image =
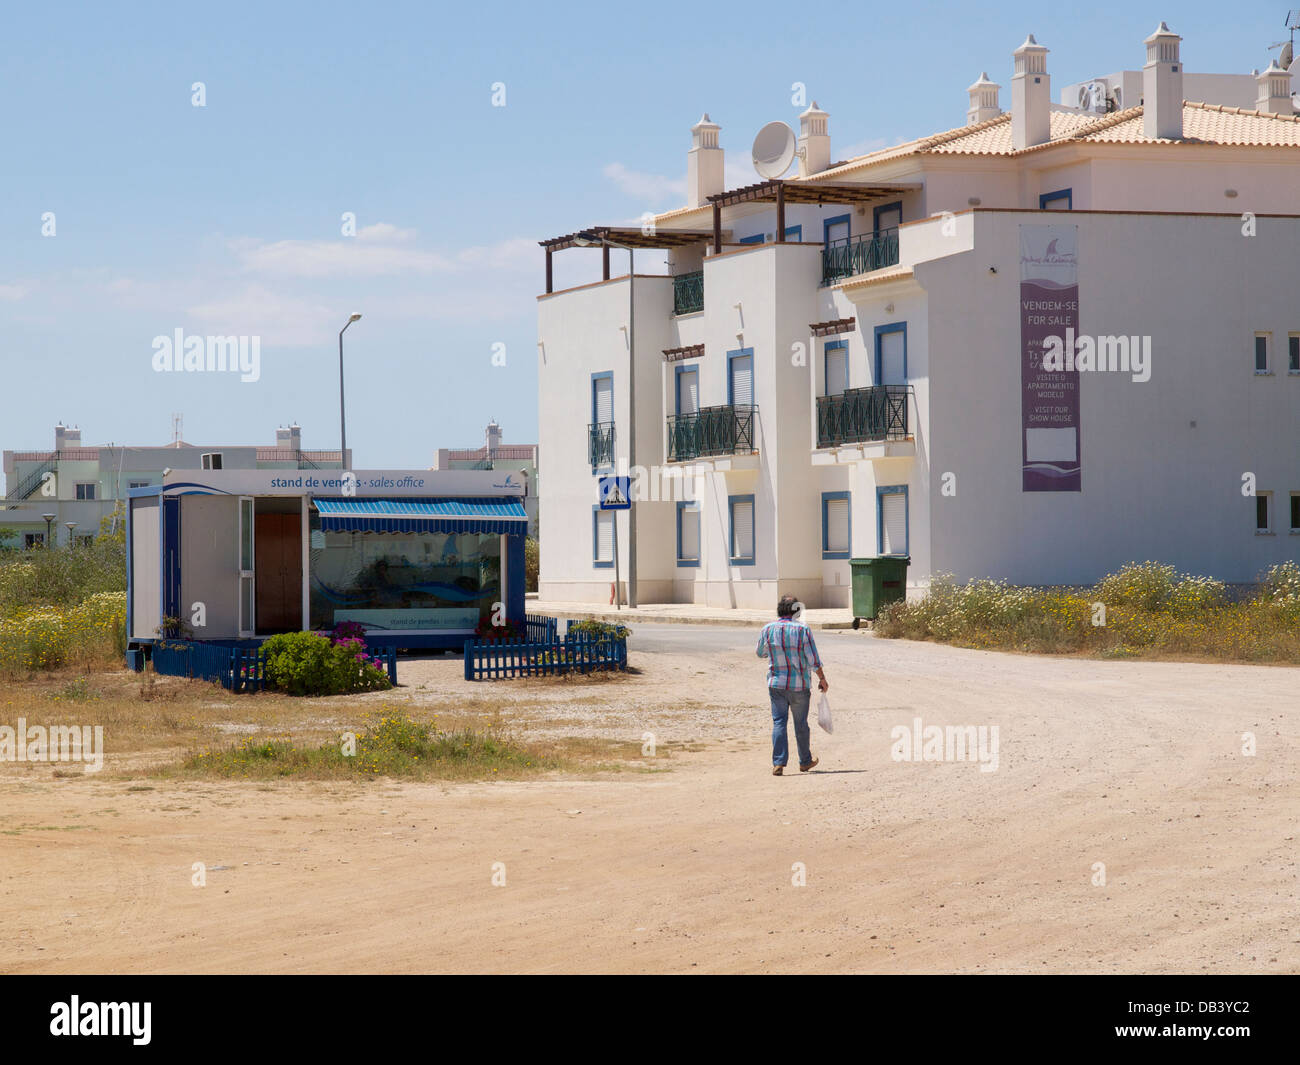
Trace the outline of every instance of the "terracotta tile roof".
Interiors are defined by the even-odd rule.
[[[1079,138],[1091,141],[1113,143],[1203,143],[1239,146],[1300,146],[1300,116],[1287,116],[1221,105],[1184,102],[1183,141],[1147,139],[1142,132],[1142,107],[1133,108],[1113,116],[1122,120],[1090,131]]]

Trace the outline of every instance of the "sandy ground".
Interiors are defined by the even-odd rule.
[[[761,667],[752,654],[753,632],[737,630],[732,649],[689,654],[631,653],[641,673],[620,684],[570,686],[500,682],[490,688],[510,701],[506,716],[524,729],[697,743],[694,751],[646,761],[649,771],[483,784],[178,783],[155,779],[67,778],[0,767],[4,830],[0,835],[0,972],[1193,972],[1300,972],[1296,669],[1093,661],[1013,656],[891,641],[851,632],[819,633],[837,718],[833,737],[814,730],[815,772],[771,777]],[[890,759],[890,730],[920,716],[925,724],[998,725],[999,769],[985,774],[972,762],[901,762]],[[454,660],[403,663],[406,696],[433,701],[467,690]],[[207,887],[192,887],[192,863],[207,863]],[[1257,737],[1257,755],[1240,753],[1245,732]],[[493,886],[494,863],[504,863],[504,886]],[[806,870],[806,886],[793,885],[795,862]]]

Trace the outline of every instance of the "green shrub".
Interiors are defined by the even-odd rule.
[[[1261,593],[1263,598],[1274,601],[1293,599],[1300,600],[1300,564],[1294,561],[1288,561],[1273,566],[1263,575]]]
[[[525,588],[527,592],[537,592],[538,588],[540,560],[539,547],[539,540],[528,536],[525,540]]]
[[[265,656],[265,678],[268,686],[295,695],[329,695],[389,689],[391,685],[387,673],[359,648],[359,641],[345,641],[335,644],[327,637],[310,631],[273,636],[261,646]]]
[[[569,621],[567,633],[580,633],[593,636],[612,636],[616,639],[625,639],[631,635],[630,629],[620,623],[610,623],[594,619],[586,619],[578,621]]]

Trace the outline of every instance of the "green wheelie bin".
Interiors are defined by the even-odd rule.
[[[875,619],[881,607],[888,603],[903,599],[906,592],[906,573],[911,557],[900,555],[885,555],[850,559],[853,621],[853,628],[858,630],[862,619]]]

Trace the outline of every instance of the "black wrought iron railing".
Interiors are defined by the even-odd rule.
[[[756,426],[758,407],[728,405],[702,408],[696,413],[668,417],[668,461],[683,461],[705,456],[751,453],[756,450]]]
[[[702,311],[704,306],[703,281],[703,270],[695,272],[675,275],[673,279],[674,315],[681,315]]]
[[[823,268],[822,285],[832,284],[844,278],[897,264],[899,260],[898,228],[894,227],[876,233],[835,239],[827,243],[822,252]]]
[[[589,424],[589,464],[594,468],[614,465],[614,424],[610,422],[602,422]]]
[[[910,385],[884,385],[846,390],[838,395],[817,397],[818,448],[822,448],[857,442],[903,439],[909,435],[909,405]]]

